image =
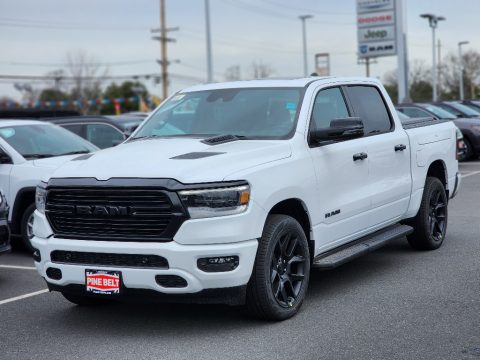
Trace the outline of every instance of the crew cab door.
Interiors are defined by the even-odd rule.
[[[353,139],[324,144],[309,143],[309,148],[317,179],[316,200],[317,210],[317,218],[313,220],[316,249],[331,247],[335,244],[345,242],[352,238],[365,227],[371,205],[370,195],[368,191],[369,183],[368,158],[355,160],[354,155],[368,152],[369,138],[360,138]],[[353,115],[347,104],[342,87],[331,87],[318,90],[315,95],[310,118],[310,131],[329,127],[332,120],[349,117]]]
[[[395,128],[395,123],[380,89],[372,85],[355,85],[345,87],[355,115],[361,118],[364,124],[365,139],[368,139],[367,153],[369,161],[369,172],[367,193],[371,194],[372,208],[368,223],[371,227],[396,220],[406,212],[409,203],[411,191],[410,146],[408,136],[404,129],[399,125]]]

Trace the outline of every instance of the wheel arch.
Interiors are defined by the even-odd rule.
[[[289,198],[276,203],[267,214],[269,215],[274,214],[278,214],[287,215],[292,217],[299,222],[303,229],[307,239],[309,246],[310,257],[314,258],[313,257],[315,247],[314,246],[314,240],[312,234],[311,218],[306,205],[305,202],[298,198]]]
[[[20,230],[21,219],[26,208],[31,204],[35,202],[35,195],[36,187],[26,187],[19,190],[17,194],[12,208],[11,229],[12,233],[16,234],[20,234],[21,228]]]
[[[442,183],[447,193],[447,197],[449,196],[448,183],[448,178],[447,169],[446,165],[443,160],[435,160],[430,164],[428,169],[427,172],[427,177],[434,177],[439,179]]]

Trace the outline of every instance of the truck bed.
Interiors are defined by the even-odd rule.
[[[429,117],[424,117],[422,118],[414,118],[406,120],[401,121],[402,125],[405,130],[409,129],[422,127],[434,125],[450,121],[452,120],[439,120]]]

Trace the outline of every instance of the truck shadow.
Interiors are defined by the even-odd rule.
[[[53,322],[61,321],[67,326],[72,326],[72,331],[88,333],[90,337],[96,333],[100,336],[106,331],[121,336],[141,335],[146,336],[168,336],[174,337],[182,334],[200,332],[204,335],[210,333],[217,333],[220,326],[224,330],[232,330],[242,328],[274,327],[281,326],[280,323],[259,321],[248,316],[241,307],[233,307],[221,305],[177,304],[153,303],[115,303],[104,306],[92,307],[80,307],[68,304],[58,293],[50,296],[58,296],[58,301],[62,302],[61,306],[50,313],[49,319]],[[398,258],[400,253],[411,252],[405,240],[390,244],[383,249],[360,258],[331,271],[320,271],[313,269],[311,273],[310,284],[306,302],[298,315],[289,321],[300,322],[303,316],[311,316],[315,312],[321,311],[322,301],[330,300],[352,290],[362,282],[369,281],[375,281],[375,277],[384,277],[386,272],[395,272],[397,266],[402,266],[402,260]]]

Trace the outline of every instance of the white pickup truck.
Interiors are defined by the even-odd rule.
[[[449,121],[412,121],[402,126],[387,93],[377,80],[364,78],[311,78],[290,80],[266,80],[200,85],[178,92],[162,104],[127,141],[117,147],[78,157],[59,168],[37,188],[33,243],[36,268],[52,291],[59,291],[71,302],[85,305],[139,296],[178,301],[224,302],[230,304],[244,303],[253,314],[262,318],[280,320],[293,316],[299,309],[306,295],[311,267],[330,269],[380,247],[389,241],[406,236],[413,249],[432,250],[440,247],[446,234],[449,199],[454,197],[459,187],[455,126]]]
[[[13,234],[18,235],[23,244],[29,251],[33,251],[30,241],[33,236],[32,230],[33,222],[33,213],[35,209],[35,190],[38,183],[62,164],[83,153],[87,153],[98,150],[96,146],[64,129],[58,126],[38,121],[26,120],[11,120],[1,119],[0,124],[0,187],[3,191],[10,209],[8,220],[10,228]]]

